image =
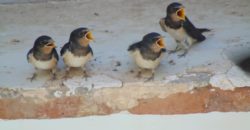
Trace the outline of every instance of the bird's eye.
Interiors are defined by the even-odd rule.
[[[153,38],[153,41],[156,41],[160,38],[155,37],[157,38]]]
[[[41,44],[46,44],[48,42],[46,41],[42,41]]]
[[[82,37],[84,34],[83,32],[80,32],[79,35],[80,36]]]

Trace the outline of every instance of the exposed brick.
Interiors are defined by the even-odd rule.
[[[183,93],[178,93],[172,94],[165,98],[160,98],[156,97],[147,99],[138,99],[139,104],[128,111],[134,114],[178,114],[197,113],[201,113],[215,111],[229,112],[230,111],[250,111],[250,87],[237,88],[233,91],[229,90],[222,90],[218,88],[213,88],[209,86],[205,87],[196,89]],[[114,110],[105,104],[105,102],[99,104],[94,101],[91,97],[87,97],[83,95],[81,96],[75,96],[56,98],[49,98],[46,100],[30,97],[21,97],[0,99],[0,118],[5,119],[33,118],[50,118],[73,117],[80,116],[97,115],[101,115],[110,114],[116,112],[122,111],[125,109],[119,110],[121,109]]]
[[[138,114],[180,114],[195,113],[199,113],[215,111],[229,112],[230,111],[249,111],[250,109],[250,88],[247,87],[243,88],[237,88],[233,91],[229,90],[224,90],[213,88],[216,91],[210,91],[211,87],[203,87],[205,88],[201,88],[194,90],[191,92],[173,94],[163,99],[158,98],[144,99],[139,101],[139,105],[129,110],[131,113]]]
[[[83,100],[78,96],[74,96],[70,97],[66,97],[53,99],[39,106],[36,112],[38,114],[35,116],[40,117],[56,118],[63,117],[69,117],[76,116],[79,110],[79,108],[82,104],[83,106]]]

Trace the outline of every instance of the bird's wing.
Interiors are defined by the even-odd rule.
[[[52,50],[52,52],[53,54],[57,60],[58,62],[59,58],[58,54],[55,48]]]
[[[206,32],[210,32],[211,30],[207,28],[197,28],[201,33]]]
[[[138,43],[135,43],[129,46],[128,51],[134,51],[140,46],[140,42],[136,42]]]
[[[167,51],[165,50],[167,49],[163,48],[162,47],[161,52],[165,53]]]
[[[69,47],[69,43],[66,43],[62,48],[60,52],[61,56],[63,56],[63,55],[67,50]]]
[[[193,38],[199,42],[204,41],[206,39],[205,36],[202,35],[201,31],[198,30],[191,22],[192,21],[188,21],[190,20],[186,17],[186,19],[184,23],[183,22],[183,27],[188,35]]]
[[[93,51],[91,47],[89,45],[90,52],[92,55],[93,57]]]
[[[161,18],[159,22],[161,29],[165,32],[167,32],[165,23],[165,19],[163,18]]]
[[[33,49],[34,48],[30,49],[26,56],[28,62],[30,62],[29,56],[32,52],[33,54]]]

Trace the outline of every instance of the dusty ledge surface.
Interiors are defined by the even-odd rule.
[[[5,119],[34,118],[51,118],[74,117],[94,115],[105,115],[119,112],[123,111],[127,111],[133,114],[159,114],[163,115],[168,114],[177,114],[200,113],[205,113],[214,111],[229,112],[250,111],[250,88],[246,87],[242,88],[238,88],[233,91],[231,90],[222,90],[218,88],[213,88],[210,86],[199,88],[184,92],[180,92],[173,94],[166,94],[169,92],[161,87],[154,88],[163,91],[160,93],[164,93],[169,96],[163,97],[165,98],[156,96],[146,98],[147,94],[154,95],[150,93],[144,93],[145,97],[137,99],[133,98],[134,97],[139,96],[134,93],[130,92],[129,97],[123,92],[122,94],[119,89],[111,89],[108,91],[108,95],[105,95],[105,90],[101,90],[89,92],[85,94],[78,95],[66,97],[54,98],[48,97],[43,99],[41,98],[29,96],[22,96],[14,98],[10,98],[0,99],[1,106],[0,107],[0,118]],[[139,91],[143,88],[136,87],[132,88],[128,87],[124,87],[123,89],[134,91]],[[102,100],[97,97],[101,96]],[[21,92],[24,93],[30,93],[28,92]]]
[[[211,1],[203,0],[186,1],[182,3],[187,7],[187,14],[196,26],[212,28],[212,32],[206,34],[207,40],[192,47],[185,58],[177,58],[179,53],[165,56],[156,72],[155,80],[151,82],[144,82],[149,73],[145,72],[144,77],[140,79],[136,78],[137,68],[127,52],[127,47],[132,43],[140,40],[145,33],[152,32],[158,32],[165,36],[166,43],[169,50],[175,48],[175,42],[166,33],[162,32],[158,23],[159,19],[165,16],[165,8],[171,1],[153,0],[109,0],[103,1],[51,0],[41,1],[32,0],[31,3],[24,0],[17,3],[13,0],[8,3],[0,4],[0,82],[0,118],[10,119],[25,118],[53,118],[79,116],[109,114],[124,111],[128,111],[135,114],[179,114],[203,112],[218,111],[249,111],[249,92],[250,80],[247,67],[243,68],[238,65],[248,66],[249,62],[242,62],[250,56],[249,51],[250,47],[249,26],[250,16],[246,12],[250,11],[248,0],[233,1],[215,0]],[[26,54],[38,36],[46,34],[54,38],[58,46],[57,51],[67,41],[71,31],[81,25],[92,29],[97,40],[91,45],[94,51],[94,59],[86,66],[91,76],[86,81],[82,76],[79,69],[72,69],[70,78],[66,80],[61,79],[65,73],[64,66],[61,59],[58,65],[58,80],[50,81],[47,72],[40,72],[37,80],[33,82],[27,80],[35,70],[26,62]]]

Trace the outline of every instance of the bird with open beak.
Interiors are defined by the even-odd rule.
[[[189,48],[195,43],[204,41],[207,38],[201,33],[206,32],[211,30],[204,28],[196,28],[187,17],[185,13],[185,9],[183,5],[179,3],[175,2],[168,5],[167,10],[167,15],[165,18],[161,18],[159,23],[163,31],[167,32],[170,36],[174,38],[177,44],[177,46],[175,50],[173,52],[180,50],[184,50],[184,53],[178,56],[185,56],[188,51]]]
[[[92,48],[90,47],[89,43],[94,40],[94,38],[92,32],[87,28],[81,27],[83,28],[79,28],[72,31],[70,35],[69,42],[64,45],[60,52],[64,62],[67,68],[65,77],[68,77],[68,73],[71,67],[82,67],[85,78],[89,77],[88,76],[88,75],[84,66],[85,66],[86,63],[92,58],[93,54]]]
[[[143,69],[148,69],[152,71],[152,74],[150,78],[147,79],[149,80],[153,80],[154,78],[155,69],[159,66],[161,60],[164,52],[166,52],[164,39],[163,38],[160,34],[153,32],[148,34],[143,37],[142,41],[137,42],[129,46],[128,50],[131,54],[139,68],[139,73],[138,71],[137,77],[141,77],[142,68]]]
[[[39,36],[35,41],[33,48],[30,49],[27,55],[27,58],[28,62],[32,64],[35,68],[36,69],[45,70],[49,70],[51,71],[53,75],[52,78],[53,80],[56,79],[56,69],[57,63],[59,58],[56,50],[56,46],[54,41],[51,37],[47,36]],[[36,71],[30,79],[31,81],[35,79],[37,75],[36,73]]]

